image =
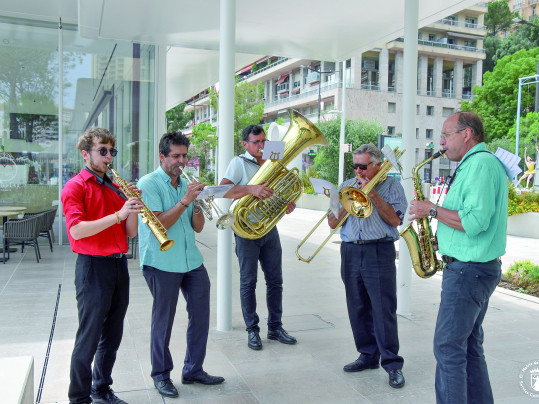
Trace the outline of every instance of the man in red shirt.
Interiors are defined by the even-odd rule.
[[[129,301],[129,280],[127,260],[124,254],[128,251],[127,236],[133,237],[137,234],[138,214],[142,205],[138,198],[130,198],[126,201],[124,196],[106,174],[109,165],[116,154],[115,139],[108,130],[101,128],[89,128],[78,140],[77,146],[86,164],[82,171],[66,183],[61,195],[67,230],[72,251],[78,254],[75,272],[75,282],[79,324],[71,360],[69,395],[70,403],[91,403],[126,404],[115,395],[110,387],[113,381],[111,375],[117,352],[122,338],[123,324]],[[130,190],[136,190],[135,185],[129,184]]]

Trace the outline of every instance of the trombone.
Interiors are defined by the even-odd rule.
[[[302,257],[299,253],[300,248],[323,221],[331,212],[330,208],[326,213],[307,235],[298,245],[296,249],[296,254],[299,260],[309,263],[342,225],[350,215],[360,218],[365,218],[370,216],[373,212],[373,207],[372,202],[368,195],[372,189],[387,178],[387,173],[391,170],[392,164],[387,158],[380,168],[378,172],[363,188],[359,189],[354,186],[359,182],[357,178],[352,185],[344,187],[339,191],[339,202],[347,213],[312,255],[307,258]],[[397,160],[404,154],[404,150],[399,152],[398,147],[394,149],[394,153]]]
[[[203,213],[210,221],[213,220],[212,209],[214,209],[218,215],[218,219],[216,223],[216,227],[221,230],[231,227],[235,220],[235,215],[232,213],[223,213],[218,206],[213,200],[213,196],[209,196],[206,200],[195,200],[194,202],[197,207],[202,210]],[[193,182],[194,178],[189,176],[182,166],[180,166],[181,173],[189,184]]]

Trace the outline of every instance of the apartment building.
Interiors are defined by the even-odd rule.
[[[272,122],[281,117],[287,119],[286,108],[294,108],[314,122],[336,118],[342,109],[342,90],[345,82],[345,111],[347,119],[372,119],[381,123],[388,135],[400,136],[402,128],[403,57],[404,38],[396,38],[381,47],[367,51],[346,61],[344,72],[342,63],[270,56],[258,60],[237,72],[239,79],[263,84],[265,105],[264,123]],[[438,147],[442,125],[447,116],[458,110],[461,100],[471,99],[473,86],[482,84],[482,63],[486,56],[483,47],[483,40],[486,34],[484,15],[487,11],[487,3],[480,3],[420,29],[418,35],[418,70],[415,160],[419,162],[431,155]],[[209,120],[217,115],[208,106],[207,94],[201,93],[189,100],[187,110],[192,109],[195,103],[195,124]],[[429,181],[436,177],[449,175],[451,171],[448,159],[439,159],[423,168],[423,178]]]
[[[508,0],[508,4],[511,11],[515,11],[518,12],[521,18],[526,20],[530,20],[537,15],[537,12],[539,12],[538,4],[539,0]]]

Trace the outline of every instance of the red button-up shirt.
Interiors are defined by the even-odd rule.
[[[125,225],[125,221],[114,225],[94,235],[77,240],[73,239],[70,233],[70,228],[82,221],[94,221],[120,210],[126,201],[104,184],[99,184],[95,176],[83,168],[81,172],[67,182],[61,193],[61,199],[66,220],[67,232],[73,253],[105,256],[117,253],[126,253],[128,248]],[[117,188],[116,184],[111,184]]]

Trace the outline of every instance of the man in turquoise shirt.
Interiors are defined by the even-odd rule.
[[[450,188],[441,208],[429,201],[411,201],[412,220],[429,216],[438,220],[437,234],[439,250],[446,265],[443,274],[441,298],[434,339],[434,352],[437,362],[435,381],[437,403],[494,403],[483,348],[483,333],[482,324],[487,310],[489,299],[500,279],[501,273],[501,262],[499,257],[505,254],[508,205],[508,180],[501,162],[485,148],[483,124],[476,114],[469,112],[459,112],[449,117],[444,123],[440,142],[448,159],[459,163],[450,183]]]
[[[160,245],[148,226],[139,219],[139,236],[140,260],[144,276],[153,297],[151,336],[151,350],[152,376],[155,386],[161,395],[176,398],[179,394],[170,377],[173,365],[169,344],[180,289],[186,300],[189,322],[187,330],[187,346],[182,375],[182,384],[200,383],[209,385],[222,383],[224,378],[207,374],[202,368],[205,356],[209,329],[210,297],[210,281],[201,254],[196,245],[195,232],[201,232],[205,221],[203,212],[193,203],[206,184],[202,184],[195,181],[189,184],[180,175],[188,160],[189,139],[180,132],[172,132],[162,136],[159,145],[160,167],[140,179],[137,185],[142,192],[142,199],[167,230],[167,237],[175,242],[168,251],[160,251]]]

